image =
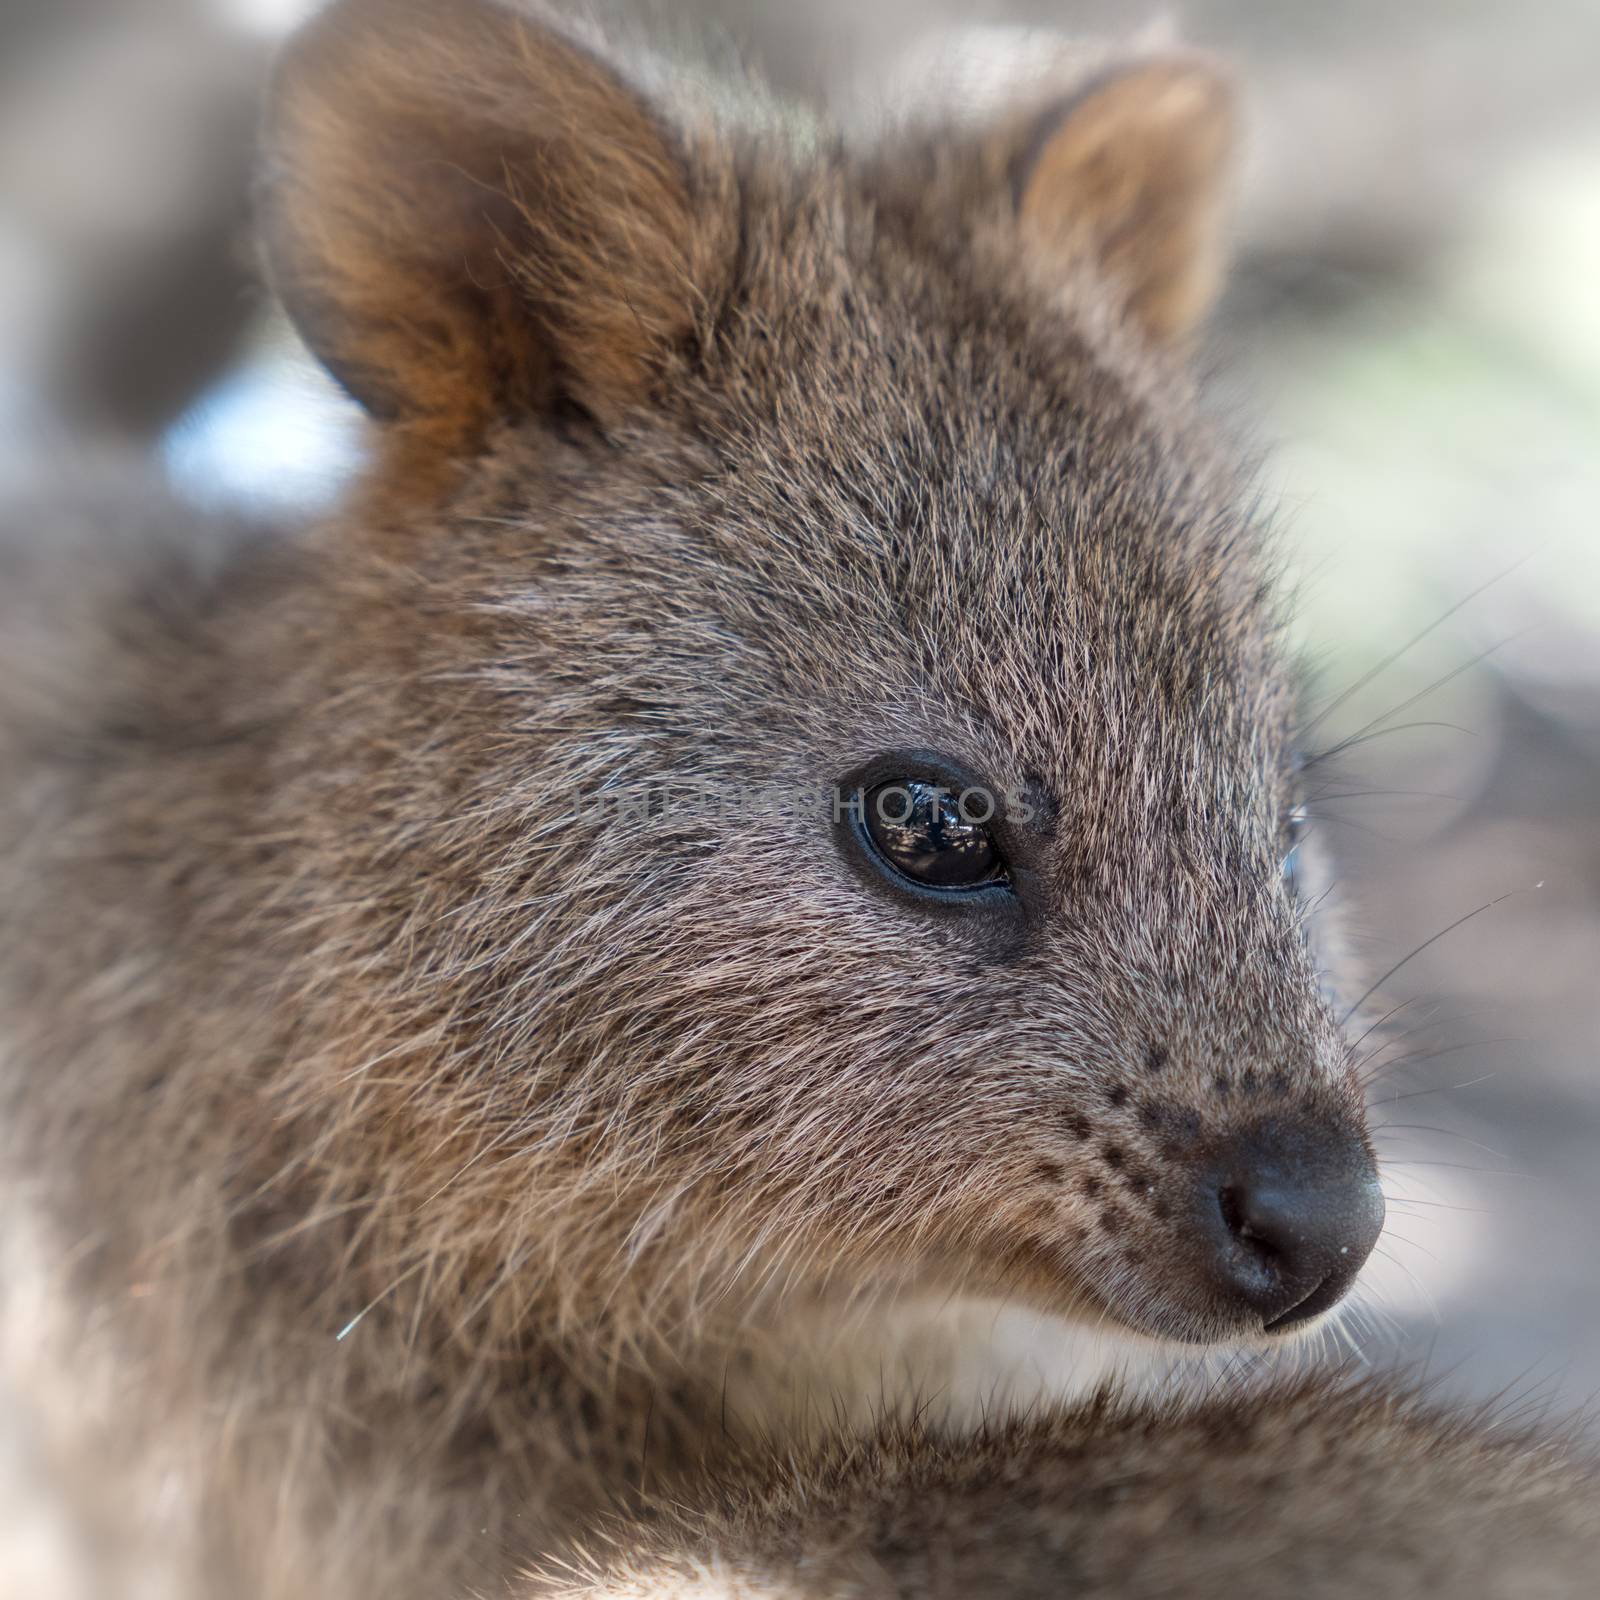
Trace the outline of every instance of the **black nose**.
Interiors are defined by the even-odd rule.
[[[1199,1200],[1207,1224],[1203,1230],[1213,1286],[1270,1332],[1283,1332],[1331,1308],[1346,1292],[1375,1245],[1384,1223],[1385,1205],[1370,1153],[1358,1133],[1313,1126],[1275,1124],[1259,1127],[1220,1150]]]

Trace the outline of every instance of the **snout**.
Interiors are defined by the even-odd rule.
[[[1194,1194],[1192,1223],[1199,1265],[1213,1294],[1235,1316],[1272,1334],[1287,1332],[1331,1308],[1343,1297],[1377,1242],[1386,1208],[1371,1155],[1359,1134],[1277,1122],[1259,1125],[1215,1148],[1201,1166]]]

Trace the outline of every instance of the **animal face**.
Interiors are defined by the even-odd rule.
[[[801,157],[772,137],[667,120],[563,35],[487,4],[452,9],[346,0],[313,30],[283,72],[271,236],[279,284],[315,348],[383,423],[378,469],[343,533],[333,611],[373,652],[361,670],[400,683],[382,789],[407,820],[408,850],[371,853],[361,891],[390,1040],[429,1040],[382,1113],[418,1128],[418,1184],[443,1185],[488,1277],[566,1280],[643,1309],[786,1290],[924,1287],[1003,1294],[1189,1341],[1297,1327],[1338,1301],[1377,1237],[1383,1214],[1348,1051],[1324,999],[1286,863],[1295,811],[1287,688],[1249,495],[1192,409],[1176,348],[1205,295],[1226,99],[1202,63],[1147,62],[1056,96],[1004,127]]]

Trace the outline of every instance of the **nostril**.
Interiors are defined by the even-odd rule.
[[[1245,1197],[1231,1184],[1224,1184],[1216,1196],[1222,1211],[1222,1224],[1234,1238],[1251,1239],[1250,1226],[1245,1220]],[[1262,1245],[1266,1245],[1266,1240],[1262,1240]]]
[[[1352,1140],[1330,1139],[1322,1129],[1270,1127],[1253,1131],[1217,1152],[1209,1177],[1195,1197],[1210,1214],[1201,1236],[1209,1242],[1202,1259],[1213,1288],[1238,1310],[1247,1310],[1266,1330],[1278,1332],[1308,1320],[1335,1305],[1349,1287],[1376,1240],[1384,1218],[1382,1198],[1366,1148]]]
[[[1218,1193],[1219,1206],[1224,1224],[1230,1236],[1246,1245],[1257,1256],[1270,1261],[1280,1253],[1272,1238],[1252,1226],[1251,1209],[1244,1190],[1230,1185],[1221,1188]]]

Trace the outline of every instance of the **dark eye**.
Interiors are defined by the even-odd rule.
[[[897,874],[925,887],[950,891],[975,889],[1005,880],[1004,864],[987,824],[994,813],[993,799],[982,789],[957,790],[926,781],[906,780],[879,784],[863,792],[859,823],[874,852]]]
[[[1283,872],[1291,887],[1295,887],[1298,852],[1309,829],[1309,820],[1307,808],[1303,802],[1298,802],[1291,807],[1285,815],[1283,824],[1285,844],[1283,859]]]

